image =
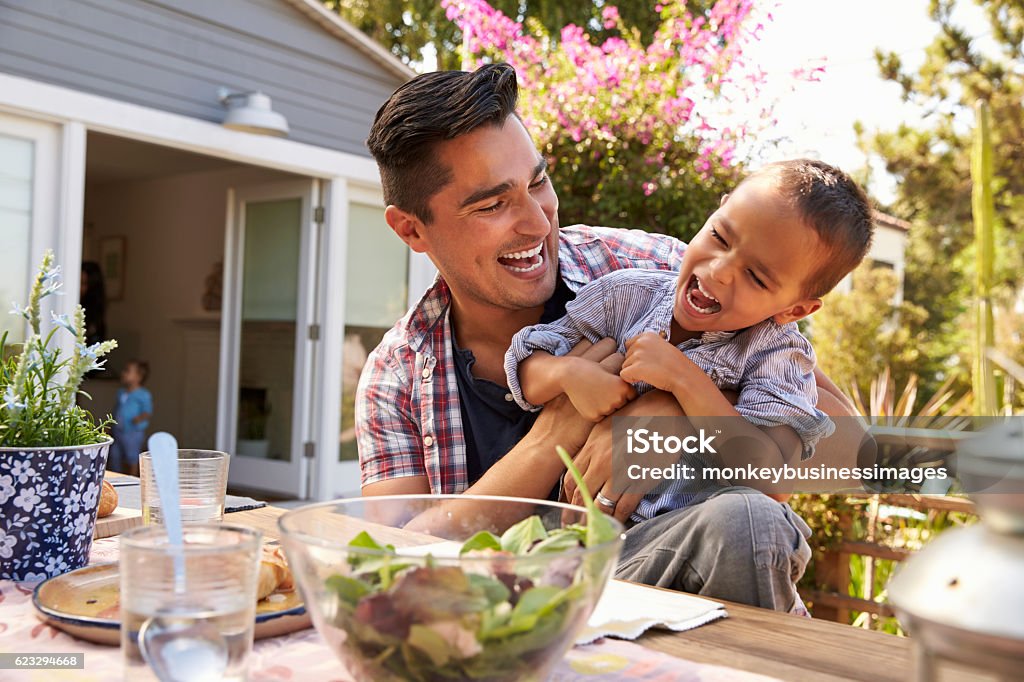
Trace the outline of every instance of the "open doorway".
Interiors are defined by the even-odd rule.
[[[120,347],[111,354],[106,371],[89,379],[83,388],[94,397],[89,409],[100,415],[114,411],[121,367],[133,357],[147,361],[151,370],[147,385],[155,400],[149,431],[165,430],[174,434],[182,447],[211,449],[217,446],[218,402],[222,298],[229,189],[298,179],[302,177],[91,131],[87,139],[83,244],[83,263],[96,263],[104,275],[105,311],[88,311],[89,317],[103,317],[106,338],[117,338]],[[244,386],[246,429],[254,429],[252,406],[265,410],[266,386]]]

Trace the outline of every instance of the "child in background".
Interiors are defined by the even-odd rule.
[[[736,434],[747,437],[746,455],[754,466],[773,466],[811,457],[816,442],[835,428],[827,416],[816,407],[815,358],[812,348],[795,323],[818,309],[824,296],[863,259],[869,247],[873,228],[870,204],[862,189],[842,171],[819,161],[799,159],[769,165],[749,176],[728,196],[686,248],[678,273],[633,269],[618,271],[589,283],[568,306],[562,320],[526,328],[515,335],[505,361],[509,389],[522,408],[534,409],[564,392],[583,417],[598,421],[652,386],[672,394],[696,427],[700,417],[744,417],[736,422]],[[626,360],[617,375],[594,362],[565,354],[583,338],[595,342],[608,336],[616,339]],[[684,485],[667,484],[644,497],[631,519],[638,522],[686,504],[693,497]],[[598,491],[604,505],[612,509],[615,501]],[[738,393],[735,406],[722,391]]]
[[[139,457],[144,445],[145,433],[152,415],[153,406],[151,393],[143,386],[148,377],[149,369],[148,363],[134,359],[127,362],[120,375],[122,387],[118,390],[117,403],[114,414],[115,422],[112,432],[114,442],[110,449],[110,469],[137,476],[139,472]]]

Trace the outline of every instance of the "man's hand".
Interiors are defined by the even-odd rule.
[[[636,397],[636,392],[630,384],[624,381],[615,373],[597,362],[581,359],[567,367],[565,378],[563,382],[566,395],[582,417],[592,422],[596,422],[619,409]]]
[[[662,336],[651,332],[646,332],[626,341],[626,353],[620,377],[629,383],[645,382],[663,391],[672,392],[678,387],[678,380],[686,371],[685,363],[690,362],[682,352]]]
[[[574,459],[591,494],[595,495],[600,492],[609,499],[616,501],[613,516],[623,522],[627,520],[643,497],[644,492],[631,492],[624,487],[627,481],[615,481],[619,484],[614,490],[611,485],[612,451],[612,422],[607,418],[594,426],[585,444]],[[652,391],[629,403],[615,414],[619,416],[679,416],[683,414],[681,407],[671,394],[658,391]],[[565,477],[563,483],[563,497],[574,504],[583,506],[582,497],[571,477]]]

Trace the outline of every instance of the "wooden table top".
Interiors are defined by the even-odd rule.
[[[696,662],[721,665],[798,682],[833,682],[841,680],[869,680],[873,682],[900,682],[912,679],[913,671],[911,645],[908,639],[831,622],[803,618],[725,601],[728,617],[684,632],[649,631],[636,641],[645,647]],[[228,514],[224,521],[257,527],[269,538],[278,538],[277,518],[286,510],[268,506],[260,509]],[[949,679],[989,680],[957,668]]]

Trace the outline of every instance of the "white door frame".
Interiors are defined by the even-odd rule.
[[[316,421],[311,426],[317,449],[316,466],[309,469],[310,479],[307,491],[312,499],[323,500],[334,497],[335,481],[340,480],[339,461],[339,436],[341,428],[340,412],[341,408],[344,325],[345,315],[349,198],[351,185],[345,177],[333,177],[324,187],[323,197],[326,208],[325,222],[322,228],[320,257],[321,285],[326,294],[321,301],[320,317],[321,325],[320,363],[317,374],[315,392],[319,399],[313,403],[317,408],[312,416]]]
[[[308,332],[310,325],[317,321],[316,296],[318,226],[314,218],[314,209],[319,203],[319,182],[313,179],[288,181],[239,187],[228,191],[229,208],[226,232],[224,280],[216,441],[218,449],[235,454],[237,441],[238,390],[240,379],[243,262],[245,246],[245,205],[250,202],[301,198],[300,234],[293,384],[294,390],[291,411],[290,459],[286,462],[233,456],[229,482],[251,488],[267,489],[302,498],[308,497],[307,459],[304,455],[304,445],[313,437],[308,422],[314,395],[310,388],[313,382],[313,366],[317,352]]]
[[[333,444],[318,460],[315,479],[308,488],[310,495],[319,500],[331,499],[341,492],[358,490],[360,486],[359,464],[354,461],[339,462],[339,438],[341,427],[341,382],[344,353],[345,302],[347,297],[347,256],[349,207],[354,203],[385,206],[381,189],[347,182],[345,178],[333,178],[325,190],[325,202],[341,210],[327,211],[322,254],[323,262],[331,265],[325,269],[324,286],[334,294],[322,311],[323,347],[342,351],[324,354],[324,363],[318,372],[318,380],[326,385],[327,391],[333,391],[339,401],[314,412],[320,421],[316,426],[319,444]],[[417,303],[436,277],[437,270],[426,255],[409,251],[407,305],[410,307]]]
[[[79,125],[72,124],[63,126],[30,118],[23,115],[9,115],[0,110],[0,134],[28,140],[33,143],[33,166],[30,234],[28,236],[28,260],[26,264],[29,283],[33,279],[43,251],[47,248],[54,248],[55,264],[60,266],[66,281],[65,290],[77,291],[81,248],[84,185],[68,169],[79,162],[84,163],[84,129]],[[49,310],[61,314],[72,314],[77,301],[70,295],[49,297],[43,304],[48,307],[40,315],[44,328],[50,324]],[[70,351],[70,337],[61,334],[57,338],[64,351]],[[64,226],[76,220],[79,227],[76,235],[69,235]],[[53,201],[54,196],[66,197],[65,201]],[[9,306],[11,301],[3,301],[2,305]],[[72,274],[70,281],[66,280],[68,273]]]

